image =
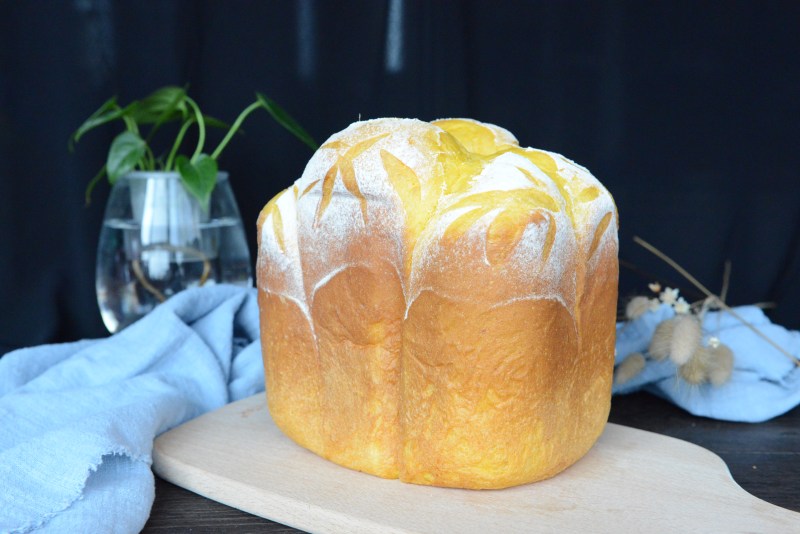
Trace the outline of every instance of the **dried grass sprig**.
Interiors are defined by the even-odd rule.
[[[702,336],[702,332],[699,320],[695,317],[690,315],[682,315],[674,319],[674,325],[672,338],[669,347],[669,357],[676,365],[681,366],[689,362],[693,355],[701,346]]]
[[[727,298],[727,293],[729,288],[731,269],[731,260],[726,260],[724,264],[723,277],[722,286],[719,299],[723,302],[726,302]]]
[[[663,321],[658,324],[652,337],[648,350],[649,355],[657,361],[661,361],[669,357],[671,343],[675,326],[675,319],[669,319]]]
[[[630,321],[639,318],[651,309],[650,299],[642,296],[636,296],[629,301],[625,309],[625,318]]]
[[[678,371],[681,377],[688,383],[694,385],[699,385],[708,380],[711,357],[708,347],[700,347],[685,364],[680,367]]]
[[[713,385],[718,386],[724,384],[730,379],[733,369],[733,354],[730,348],[722,344],[707,348],[712,357],[709,368],[708,373],[709,380]]]
[[[644,368],[646,364],[645,356],[638,352],[634,352],[626,357],[618,366],[614,374],[614,382],[619,385],[623,384],[629,381],[641,372]]]
[[[699,290],[706,295],[708,303],[722,309],[729,313],[757,335],[791,360],[796,366],[800,367],[800,360],[781,347],[757,328],[742,317],[738,313],[725,303],[721,297],[713,293],[681,266],[671,258],[651,244],[635,235],[632,240],[664,261],[683,276]]]

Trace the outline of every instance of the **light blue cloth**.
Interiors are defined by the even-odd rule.
[[[107,339],[22,349],[0,357],[0,532],[24,532],[35,530],[70,533],[139,532],[146,522],[154,497],[154,479],[150,467],[153,440],[158,434],[189,419],[264,390],[256,296],[255,290],[222,285],[180,293],[132,326]]]
[[[627,393],[642,389],[667,399],[695,415],[724,420],[746,422],[761,422],[782,414],[800,404],[800,367],[728,312],[721,311],[706,313],[702,326],[705,343],[712,335],[733,350],[734,368],[730,381],[720,386],[706,384],[693,386],[678,377],[678,370],[670,360],[656,361],[648,359],[644,370],[628,382],[614,387],[614,393]],[[616,361],[617,365],[633,352],[646,353],[657,324],[676,315],[671,306],[662,305],[656,310],[648,312],[632,322],[617,324]],[[800,332],[792,331],[771,323],[759,308],[753,306],[735,307],[736,313],[796,358],[800,355]]]

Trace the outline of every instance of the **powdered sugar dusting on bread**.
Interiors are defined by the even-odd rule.
[[[440,175],[447,166],[448,158],[465,157],[462,152],[450,154],[446,145],[430,146],[442,131],[434,125],[411,119],[379,119],[354,124],[331,137],[313,156],[296,185],[297,201],[289,189],[276,203],[283,223],[283,247],[275,233],[272,214],[268,215],[262,227],[259,265],[269,264],[265,287],[302,302],[305,314],[317,290],[342,271],[353,265],[370,265],[388,261],[398,272],[406,299],[406,311],[422,291],[434,291],[449,298],[464,298],[465,294],[481,295],[485,288],[460,288],[459,273],[478,271],[487,281],[487,296],[503,302],[519,299],[548,299],[560,302],[572,315],[576,302],[576,261],[597,261],[588,252],[616,245],[616,212],[610,195],[586,169],[557,154],[545,152],[556,162],[560,185],[526,156],[526,149],[516,148],[516,139],[507,131],[490,124],[497,145],[513,147],[493,155],[469,157],[476,174],[451,183]],[[387,157],[405,169],[414,182],[400,192],[386,170]],[[410,235],[409,211],[430,200],[430,194],[435,197],[423,226]],[[515,241],[498,253],[498,240],[507,235]],[[595,229],[603,223],[608,228],[595,239]],[[516,202],[516,195],[530,200]],[[532,196],[524,191],[542,192]]]
[[[272,280],[270,291],[276,294],[287,297],[295,301],[306,316],[310,319],[310,315],[304,292],[302,272],[300,266],[300,252],[298,246],[296,202],[294,194],[291,188],[281,193],[277,199],[271,212],[264,220],[261,229],[261,244],[258,258],[259,268],[267,273],[266,278]],[[277,230],[276,219],[281,221]]]
[[[448,230],[459,218],[476,210],[473,205],[444,212],[430,223],[420,238],[414,253],[409,292],[407,296],[407,310],[423,291],[429,290],[451,299],[475,298],[484,288],[470,289],[459,284],[465,273],[480,273],[483,278],[502,280],[502,284],[494,284],[487,291],[486,299],[511,300],[517,298],[532,299],[545,298],[561,302],[571,314],[575,304],[575,282],[569,259],[575,256],[576,243],[569,220],[563,212],[539,210],[550,215],[542,218],[542,222],[528,224],[519,243],[505,262],[499,265],[492,265],[487,256],[487,237],[490,226],[502,214],[503,208],[494,208],[476,220],[463,236],[451,243],[444,238]],[[553,242],[545,248],[550,231],[554,232]],[[460,198],[475,194],[475,190],[469,189]],[[479,192],[487,191],[484,187],[480,187]],[[449,205],[458,199],[451,199]],[[500,182],[501,187],[507,184]]]
[[[328,140],[308,165],[302,179],[298,183],[300,189],[311,187],[298,201],[298,222],[301,246],[307,252],[302,259],[307,299],[311,299],[314,292],[331,279],[330,273],[346,261],[369,265],[370,257],[353,258],[352,243],[362,241],[379,242],[381,250],[369,250],[375,261],[389,261],[398,272],[402,272],[404,249],[403,232],[405,217],[404,208],[399,201],[383,166],[380,153],[386,150],[415,170],[420,177],[431,176],[434,159],[432,155],[423,153],[408,140],[423,123],[407,119],[388,119],[380,121],[370,121],[352,126]],[[357,181],[357,195],[345,185],[343,174],[347,165],[351,165]],[[326,177],[333,176],[329,205],[320,216],[319,207],[323,198]],[[368,149],[348,159],[348,151],[366,139],[375,139]],[[338,167],[336,174],[328,174]]]
[[[618,247],[617,218],[617,211],[612,198],[599,181],[586,168],[559,154],[549,153],[557,163],[561,175],[567,177],[572,186],[571,190],[578,200],[580,205],[576,212],[577,219],[576,226],[585,229],[586,235],[583,245],[583,250],[590,268],[597,262],[598,254],[590,254],[595,231],[610,214],[610,219],[605,226],[605,230],[600,237],[600,243],[595,247],[595,252],[606,246],[613,246],[616,251]],[[580,202],[581,191],[587,188],[598,188],[598,195],[590,200]]]
[[[492,161],[484,168],[483,172],[476,177],[470,190],[472,194],[488,191],[522,189],[531,187],[531,183],[519,169],[517,166],[508,163],[501,157]]]

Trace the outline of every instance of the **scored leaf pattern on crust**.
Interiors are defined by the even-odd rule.
[[[552,214],[553,213],[546,212],[548,220],[548,232],[544,244],[542,248],[542,263],[548,259],[554,245],[556,236],[556,222]]]
[[[486,243],[486,257],[490,264],[497,265],[506,262],[520,243],[527,227],[531,224],[548,224],[548,232],[543,243],[541,261],[547,261],[555,240],[556,222],[551,213],[560,211],[556,201],[545,192],[533,189],[487,191],[470,195],[453,204],[449,209],[456,209],[472,205],[474,208],[462,214],[449,224],[443,235],[443,240],[452,243],[458,240],[482,217],[495,210],[501,210],[487,228]]]
[[[443,235],[443,240],[450,243],[456,242],[469,230],[476,221],[485,215],[490,211],[497,208],[485,206],[476,206],[476,207],[462,214],[449,224]]]
[[[320,147],[320,149],[331,149],[336,150],[349,147],[343,142],[339,140],[334,140],[336,141],[331,141],[327,142]]]
[[[467,152],[454,136],[445,130],[434,131],[432,130],[425,133],[421,139],[413,137],[409,139],[409,143],[424,153],[431,152],[436,153],[436,164],[439,170],[433,173],[426,182],[425,187],[430,190],[436,190],[437,194],[443,194],[447,195],[466,190],[473,178],[479,174],[483,169],[486,159]]]
[[[395,156],[386,150],[381,150],[380,155],[389,180],[394,188],[398,193],[401,199],[404,203],[403,208],[409,216],[414,206],[421,201],[421,189],[418,177],[414,171]]]
[[[445,119],[432,122],[432,124],[441,128],[456,139],[463,146],[468,150],[472,152],[484,155],[488,155],[496,153],[498,149],[498,142],[495,132],[490,128],[483,124],[457,119]]]
[[[272,216],[272,221],[273,233],[279,248],[282,253],[286,253],[285,247],[283,222],[280,209],[277,204],[280,197],[288,191],[288,188],[271,199],[269,203],[264,207],[259,215],[258,222],[258,228],[262,227],[270,216]],[[259,233],[258,239],[260,244],[261,234]]]
[[[276,203],[275,207],[272,213],[273,228],[280,251],[284,254],[286,253],[284,238],[284,231],[281,212],[279,208]]]
[[[542,171],[555,181],[563,181],[563,179],[558,172],[558,167],[553,157],[544,152],[535,150],[525,150],[524,155]]]
[[[351,194],[357,198],[359,202],[363,220],[366,226],[367,216],[367,202],[362,192],[361,192],[356,179],[352,161],[347,160],[342,162],[339,168],[342,181],[345,187]]]
[[[314,188],[320,181],[319,179],[313,181],[304,189],[300,195],[300,199],[304,196]]]
[[[601,237],[605,232],[609,225],[612,217],[612,213],[608,211],[603,217],[595,230],[593,238],[587,257],[591,257],[599,246]]]
[[[323,214],[331,200],[336,176],[338,174],[339,168],[335,163],[327,172],[322,181],[322,191],[316,214],[315,215],[314,226],[316,227]]]
[[[410,276],[413,260],[413,251],[416,246],[417,240],[433,214],[441,194],[441,188],[435,185],[441,183],[441,178],[437,175],[431,178],[423,185],[415,171],[394,155],[386,150],[380,150],[381,159],[389,181],[397,194],[406,217],[405,240],[407,253],[405,257],[404,270],[406,276]]]
[[[574,209],[572,196],[568,190],[567,185],[567,181],[558,171],[558,167],[554,158],[547,153],[535,150],[525,150],[520,153],[524,156],[549,177],[555,184],[561,192],[564,199],[569,217],[574,222]]]
[[[557,164],[554,158],[548,154],[543,152],[530,149],[520,153],[533,163],[553,180],[560,190],[565,201],[569,216],[575,225],[575,204],[582,204],[592,202],[602,195],[601,189],[594,185],[587,185],[574,195],[573,193],[581,183],[576,174],[571,182],[559,174]],[[599,247],[601,238],[607,229],[613,217],[613,212],[608,212],[603,217],[594,232],[593,238],[588,251],[587,258],[591,257]]]
[[[367,139],[352,146],[348,145],[341,141],[332,141],[323,145],[323,148],[347,149],[328,170],[322,182],[322,194],[315,217],[314,226],[318,225],[332,198],[335,180],[337,175],[341,175],[344,184],[348,191],[359,200],[361,208],[363,220],[366,226],[367,218],[366,199],[361,192],[356,179],[352,161],[382,138],[387,137],[390,133],[384,133]]]
[[[494,210],[501,209],[487,229],[487,258],[493,266],[507,261],[520,242],[529,224],[548,224],[548,229],[542,247],[542,261],[546,261],[555,245],[556,222],[551,212],[561,211],[559,205],[547,191],[547,185],[527,169],[516,167],[536,188],[505,191],[489,191],[468,195],[450,206],[448,210],[471,207],[449,224],[442,238],[452,243],[459,239],[482,217]],[[321,181],[322,185],[321,197],[315,215],[314,226],[318,225],[332,199],[335,181],[339,175],[344,186],[359,202],[363,221],[367,224],[367,201],[359,186],[353,163],[356,158],[389,133],[371,137],[352,146],[339,140],[326,143],[320,148],[345,150],[331,166],[322,180],[317,180],[308,185],[299,196],[304,196]],[[420,232],[421,218],[431,215],[422,205],[425,199],[419,178],[415,172],[398,158],[386,150],[380,150],[380,157],[390,182],[399,196],[413,234]],[[591,202],[601,195],[600,189],[592,185],[585,186],[577,195],[570,194],[578,183],[571,183],[559,173],[557,161],[547,152],[514,147],[510,150],[521,154],[550,178],[562,193],[569,217],[574,220],[574,202]],[[443,171],[447,171],[449,160],[455,155],[459,166],[467,163],[457,156],[467,155],[450,134],[438,131],[436,136],[431,135],[422,142],[433,145],[441,155],[438,159]],[[602,235],[610,223],[612,213],[607,213],[596,229],[589,251],[590,256],[596,251]],[[471,180],[472,173],[460,173],[453,184],[444,175],[444,194],[452,193],[464,180]],[[282,228],[282,222],[279,215],[273,218],[273,224]],[[483,164],[476,159],[476,169]],[[283,251],[282,235],[279,245]]]
[[[586,188],[582,189],[578,195],[578,201],[582,203],[589,202],[599,197],[601,193],[598,187],[592,186],[587,186]]]
[[[495,265],[505,263],[520,242],[528,225],[532,223],[540,223],[545,221],[545,217],[540,212],[533,212],[520,221],[520,214],[510,210],[504,210],[499,213],[490,224],[486,234],[486,257],[490,264]]]
[[[466,196],[452,205],[449,209],[455,209],[472,205],[486,206],[490,209],[494,209],[500,207],[526,207],[530,209],[539,208],[543,208],[555,212],[560,211],[559,206],[556,202],[548,193],[534,189],[515,189],[511,190],[493,190],[476,193]]]
[[[518,166],[516,168],[531,182],[536,186],[543,190],[546,190],[546,186],[542,181],[537,178],[528,170]]]
[[[487,230],[486,255],[490,264],[497,265],[504,263],[509,259],[520,243],[528,226],[532,224],[540,225],[547,224],[547,233],[541,249],[540,261],[544,263],[548,260],[555,241],[556,231],[556,222],[551,212],[540,210],[531,212],[525,215],[507,210],[500,213],[492,222]]]

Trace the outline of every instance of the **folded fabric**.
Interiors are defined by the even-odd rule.
[[[800,367],[743,323],[742,318],[796,358],[800,355],[800,332],[788,330],[770,322],[761,309],[752,306],[734,308],[740,319],[725,311],[707,312],[702,323],[704,342],[708,343],[709,338],[715,337],[732,350],[734,366],[730,380],[719,387],[711,384],[691,385],[679,378],[676,365],[669,359],[658,361],[648,358],[644,369],[629,381],[614,386],[614,393],[622,394],[643,389],[665,398],[693,414],[723,420],[745,422],[761,422],[782,414],[800,404]],[[658,323],[676,316],[673,307],[663,304],[656,309],[645,313],[633,321],[617,324],[616,363],[620,364],[629,355],[636,352],[646,354]]]
[[[166,302],[137,323],[107,339],[22,349],[0,358],[0,502],[0,532],[26,532],[40,529],[46,532],[139,532],[147,520],[154,498],[154,479],[150,468],[153,440],[158,434],[196,416],[264,390],[255,290],[222,285],[185,291]]]

